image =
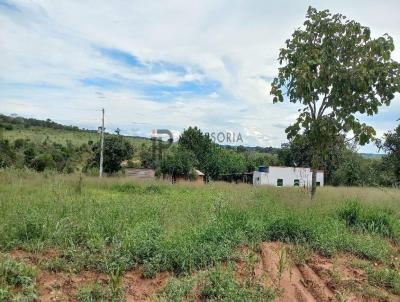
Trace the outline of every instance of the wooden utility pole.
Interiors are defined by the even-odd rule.
[[[102,118],[101,135],[101,144],[100,157],[100,161],[99,176],[101,179],[103,172],[103,165],[104,147],[104,115],[105,111],[103,107],[102,109]]]

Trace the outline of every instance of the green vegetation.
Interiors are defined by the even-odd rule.
[[[154,301],[169,301],[173,302],[186,301],[193,301],[197,294],[202,301],[235,301],[239,302],[250,301],[256,301],[261,302],[274,301],[276,295],[273,289],[266,286],[263,282],[262,278],[256,278],[253,274],[251,265],[241,280],[235,279],[235,271],[232,263],[227,266],[217,265],[207,271],[198,273],[197,275],[180,278],[171,278]]]
[[[388,106],[395,97],[395,93],[400,92],[400,64],[391,58],[394,47],[393,39],[387,34],[377,38],[372,38],[370,29],[353,20],[349,20],[341,14],[332,14],[327,10],[319,11],[309,6],[303,28],[296,29],[290,38],[286,40],[285,47],[280,49],[278,60],[281,65],[277,76],[272,82],[271,93],[274,97],[274,103],[283,102],[285,97],[289,102],[301,104],[300,112],[295,122],[285,129],[289,139],[298,140],[306,137],[310,152],[313,175],[311,195],[314,196],[316,188],[316,170],[322,166],[332,149],[342,142],[348,132],[352,132],[354,142],[363,145],[375,137],[375,130],[358,119],[358,115],[363,114],[371,116],[377,113],[380,106]]]
[[[79,302],[86,302],[107,301],[123,301],[122,298],[120,291],[116,294],[108,287],[103,286],[100,282],[97,282],[93,284],[90,284],[79,289],[77,293],[76,297]]]
[[[393,180],[391,181],[397,185],[400,183],[400,124],[392,131],[385,133],[384,137],[384,141],[378,141],[377,146],[382,149],[388,153],[383,159],[382,166],[386,166],[388,176],[386,177]]]
[[[122,136],[118,135],[116,136],[106,136],[104,140],[104,155],[103,168],[106,173],[111,174],[121,170],[121,164],[124,160],[128,160],[132,158],[134,151],[132,145]],[[89,159],[88,166],[90,168],[98,168],[100,163],[100,155],[101,151],[100,142],[97,142],[92,149],[93,153],[91,159]]]
[[[232,259],[234,250],[241,245],[274,240],[295,243],[304,243],[324,255],[330,256],[339,251],[348,251],[362,257],[384,263],[389,260],[392,248],[384,238],[390,238],[398,242],[400,226],[398,220],[398,191],[392,190],[386,194],[369,189],[354,193],[353,199],[359,199],[358,210],[352,210],[353,204],[342,204],[343,196],[331,196],[330,188],[321,188],[321,193],[317,195],[317,203],[312,205],[306,202],[307,196],[301,189],[286,190],[254,188],[246,185],[235,186],[218,184],[201,187],[177,186],[161,183],[148,184],[132,183],[117,179],[100,180],[89,178],[83,180],[81,192],[76,190],[77,183],[82,182],[78,177],[36,175],[12,170],[3,170],[0,176],[0,247],[5,251],[20,248],[28,250],[56,249],[60,251],[62,256],[73,270],[92,269],[107,273],[121,272],[143,264],[144,275],[151,276],[157,272],[166,270],[181,274],[204,268],[224,260]],[[369,194],[380,201],[373,209],[362,199]],[[347,198],[353,198],[346,191]]]
[[[366,272],[367,280],[370,285],[374,287],[386,288],[390,290],[394,295],[400,295],[400,274],[399,267],[390,268],[386,267],[374,267],[368,263],[362,262],[354,263],[353,266],[358,268],[362,268]]]
[[[0,115],[0,167],[8,167],[13,166],[18,168],[22,168],[26,167],[41,172],[45,170],[53,170],[64,173],[72,173],[76,171],[81,171],[94,166],[98,167],[99,149],[99,136],[96,131],[81,130],[76,127],[60,125],[51,121],[43,121],[32,119],[27,119],[18,117],[14,118]],[[133,155],[133,146],[139,145],[145,141],[144,139],[138,139],[116,135],[106,134],[105,139],[105,158],[104,167],[106,172],[114,172],[121,169],[120,163],[126,159],[131,159]]]
[[[206,174],[206,179],[232,181],[242,181],[243,173],[254,171],[259,166],[311,166],[311,149],[306,137],[301,137],[286,144],[281,149],[253,147],[240,147],[219,146],[212,143],[210,139],[197,128],[189,127],[182,135],[184,140],[167,149],[165,144],[157,140],[153,148],[152,141],[143,139],[107,134],[106,138],[105,167],[108,172],[115,172],[121,169],[120,162],[124,160],[129,167],[155,168],[157,177],[164,173],[171,174],[182,173],[190,178],[194,167],[199,169]],[[35,120],[33,125],[29,124],[30,119],[13,118],[0,115],[0,124],[5,127],[4,119],[12,126],[10,131],[0,127],[4,138],[0,140],[0,167],[14,167],[22,169],[28,168],[38,171],[54,170],[58,172],[67,173],[82,171],[89,175],[94,175],[98,174],[99,144],[99,135],[93,131],[79,130],[74,127],[59,125],[52,122]],[[325,174],[325,183],[337,186],[397,186],[398,182],[397,172],[400,161],[397,160],[396,132],[388,132],[383,142],[379,141],[378,146],[388,151],[388,155],[381,157],[372,157],[366,158],[354,151],[342,141],[331,148],[325,159],[323,166]],[[191,147],[198,140],[207,147],[203,149]],[[53,125],[53,128],[35,125]]]
[[[0,254],[0,301],[35,301],[37,297],[36,292],[36,288],[35,279],[36,273],[34,269],[22,263],[19,263],[10,257],[6,255]]]
[[[338,210],[339,217],[345,221],[348,227],[352,228],[354,230],[366,233],[374,233],[382,235],[395,241],[400,244],[399,221],[391,210],[384,210],[375,206],[363,206],[358,202],[350,202]]]
[[[253,301],[262,302],[273,301],[275,297],[274,292],[270,289],[265,287],[261,284],[254,282],[250,279],[245,279],[245,281],[241,283],[234,279],[234,272],[231,268],[225,269],[220,266],[218,266],[206,272],[200,281],[200,296],[203,300],[210,301],[238,301]]]

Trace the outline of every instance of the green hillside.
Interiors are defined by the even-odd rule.
[[[20,117],[12,117],[0,114],[0,130],[2,137],[12,142],[18,139],[28,139],[35,143],[42,143],[45,141],[52,142],[64,145],[68,142],[72,143],[74,145],[79,145],[86,144],[90,141],[95,142],[99,140],[100,136],[96,130],[81,129],[75,126],[68,126],[56,123],[50,120],[42,121],[44,120],[31,119]],[[135,146],[141,145],[144,141],[148,143],[149,139],[138,137],[124,136]],[[114,134],[105,134],[108,135],[116,135]]]

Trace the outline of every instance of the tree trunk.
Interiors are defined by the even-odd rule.
[[[317,170],[316,168],[312,168],[312,177],[311,190],[310,194],[311,192],[311,200],[313,200],[316,192],[316,182],[317,174]]]

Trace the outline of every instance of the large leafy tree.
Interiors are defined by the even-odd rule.
[[[120,170],[122,161],[130,159],[133,156],[134,150],[132,146],[123,136],[107,135],[104,140],[104,158],[103,167],[105,172],[110,174],[116,172]],[[98,167],[100,160],[100,144],[98,141],[93,147],[93,158],[90,159],[88,165],[90,167]]]
[[[195,156],[192,152],[187,150],[180,147],[174,147],[170,148],[169,152],[162,158],[161,163],[160,169],[163,174],[167,174],[171,176],[173,181],[177,176],[186,176],[190,175],[190,172],[196,167],[197,163]]]
[[[214,145],[209,136],[203,133],[199,128],[195,127],[190,127],[182,133],[179,139],[178,144],[180,148],[187,150],[193,153],[195,157],[198,164],[197,168],[201,170],[208,177],[210,174],[210,159],[214,150]]]
[[[343,134],[360,144],[368,143],[374,136],[375,132],[373,128],[359,121],[356,114],[364,114],[371,115],[376,114],[380,105],[389,105],[394,96],[400,89],[399,63],[390,58],[394,47],[393,40],[388,34],[378,38],[371,38],[370,29],[339,14],[332,15],[328,10],[319,11],[309,6],[304,27],[294,31],[291,38],[286,41],[286,47],[281,49],[279,55],[280,68],[277,77],[272,81],[271,93],[274,97],[274,102],[282,102],[286,99],[293,103],[298,103],[302,105],[297,120],[285,130],[289,140],[303,134],[308,136],[312,150],[312,157],[311,162],[313,171],[311,196],[314,196],[316,188],[316,169],[322,165],[324,156]]]

